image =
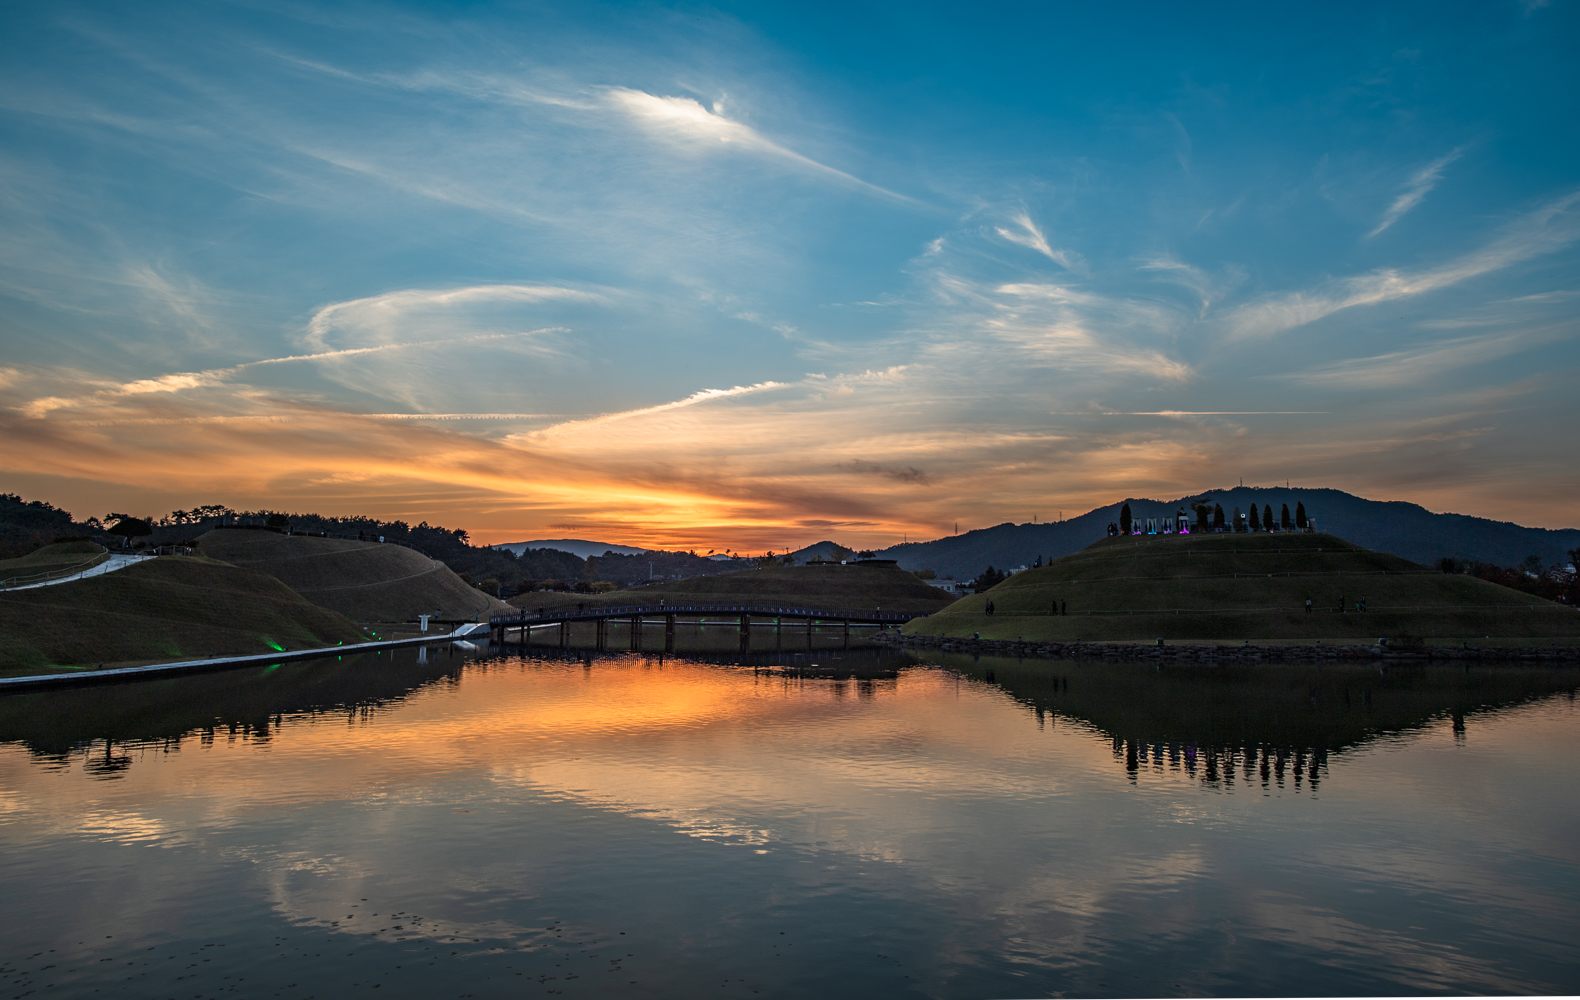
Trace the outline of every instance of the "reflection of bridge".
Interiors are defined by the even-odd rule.
[[[677,619],[686,619],[697,625],[733,624],[739,629],[740,652],[750,651],[751,626],[773,627],[777,636],[787,622],[803,623],[809,646],[815,626],[842,626],[844,643],[848,646],[851,627],[892,628],[926,615],[920,612],[897,612],[832,610],[783,606],[735,604],[662,604],[620,607],[587,607],[493,616],[489,624],[495,643],[505,643],[508,632],[519,631],[522,644],[529,643],[533,630],[558,627],[558,646],[568,645],[570,624],[587,621],[595,624],[597,649],[606,649],[609,621],[628,622],[630,647],[634,651],[641,649],[642,626],[662,622],[665,629],[665,652],[674,652]]]

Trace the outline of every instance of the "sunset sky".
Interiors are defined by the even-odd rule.
[[[51,501],[84,518],[113,510],[156,515],[202,503],[434,521],[491,542],[569,536],[655,547],[786,549],[828,538],[871,546],[1077,512],[1132,495],[1166,499],[1237,483],[1335,487],[1370,497],[1554,528],[1580,525],[1580,329],[1580,13],[1575,2],[1272,5],[560,4],[69,3],[8,3],[0,43],[0,490]]]

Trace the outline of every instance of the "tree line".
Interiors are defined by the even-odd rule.
[[[1192,503],[1195,516],[1194,532],[1221,532],[1306,531],[1310,525],[1310,520],[1302,502],[1298,500],[1293,515],[1287,503],[1281,504],[1281,510],[1276,519],[1270,504],[1264,504],[1259,512],[1255,504],[1251,505],[1248,513],[1242,513],[1237,505],[1231,514],[1226,514],[1221,504]],[[1137,524],[1127,501],[1121,507],[1118,528],[1119,535],[1130,535]],[[1177,522],[1184,523],[1188,520],[1181,509],[1176,515]]]
[[[1445,556],[1438,561],[1437,568],[1445,574],[1464,574],[1574,607],[1580,607],[1580,561],[1580,547],[1566,551],[1570,562],[1566,565],[1557,563],[1544,567],[1542,559],[1534,554],[1527,556],[1518,566],[1504,567],[1475,560],[1461,560]]]

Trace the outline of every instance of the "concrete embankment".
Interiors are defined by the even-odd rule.
[[[892,646],[1001,657],[1172,663],[1310,662],[1319,661],[1579,663],[1580,647],[1473,647],[1349,645],[1166,645],[1108,642],[1049,642],[880,633],[872,638],[873,642]]]
[[[462,626],[451,633],[366,643],[239,656],[221,657],[100,670],[89,670],[17,677],[0,678],[0,695],[11,692],[43,688],[126,682],[181,674],[203,672],[370,652],[398,647],[466,641],[468,637],[488,639],[487,624]]]

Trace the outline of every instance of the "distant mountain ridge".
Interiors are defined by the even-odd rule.
[[[1301,502],[1320,529],[1375,551],[1391,553],[1421,564],[1432,564],[1444,556],[1511,566],[1534,554],[1546,565],[1569,562],[1568,551],[1580,547],[1580,529],[1543,529],[1452,513],[1435,513],[1411,502],[1367,500],[1336,489],[1236,487],[1165,501],[1132,497],[1064,521],[1046,524],[1003,524],[930,541],[895,545],[878,553],[880,557],[896,559],[905,570],[934,569],[940,576],[963,580],[974,578],[990,565],[1003,570],[1068,555],[1104,537],[1107,524],[1118,522],[1121,505],[1128,503],[1135,518],[1163,517],[1184,509],[1189,515],[1192,503],[1222,504],[1227,516],[1237,507],[1246,512],[1252,504],[1271,507],[1276,517],[1285,503],[1292,511]]]

